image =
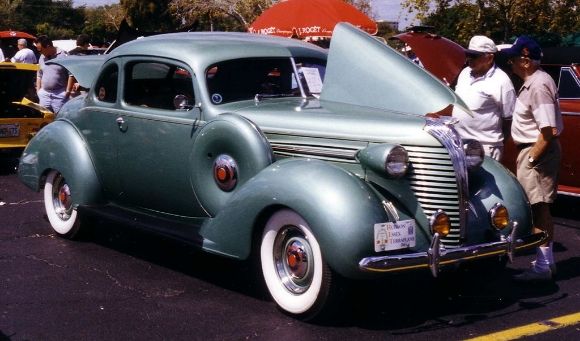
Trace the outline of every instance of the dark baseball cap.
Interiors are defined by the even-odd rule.
[[[516,39],[514,44],[509,48],[502,50],[502,53],[506,55],[510,58],[521,56],[527,57],[534,60],[541,60],[542,56],[542,51],[540,46],[535,40],[528,36],[521,36]]]

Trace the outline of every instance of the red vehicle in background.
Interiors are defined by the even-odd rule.
[[[547,48],[543,49],[542,67],[553,77],[558,86],[560,107],[563,115],[564,129],[560,137],[563,153],[558,190],[560,194],[576,196],[580,196],[580,153],[575,144],[580,142],[580,47],[568,47],[566,48]],[[392,38],[402,41],[411,48],[426,69],[443,81],[453,87],[459,74],[465,63],[465,56],[463,48],[458,44],[450,40],[432,33],[426,32],[426,27],[418,27],[397,35]],[[509,139],[505,143],[505,150],[502,163],[514,173],[517,152],[513,140]],[[498,65],[510,74],[509,68],[504,68],[505,61],[498,58]],[[512,77],[516,90],[521,81]]]

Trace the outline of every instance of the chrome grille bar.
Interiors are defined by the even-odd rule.
[[[411,166],[408,176],[411,186],[425,214],[429,217],[439,209],[443,209],[448,214],[451,224],[451,229],[449,234],[440,241],[447,248],[456,248],[461,246],[462,232],[462,227],[465,217],[462,208],[466,203],[462,203],[462,193],[466,193],[467,187],[461,185],[458,168],[456,164],[460,156],[454,154],[461,153],[447,141],[453,137],[453,132],[449,132],[447,126],[429,123],[426,130],[443,144],[439,147],[421,146],[404,146],[408,152]],[[455,137],[450,143],[461,143]],[[452,154],[449,148],[455,151]],[[465,181],[467,173],[465,172]]]

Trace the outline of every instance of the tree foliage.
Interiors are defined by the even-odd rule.
[[[415,13],[418,19],[424,24],[434,26],[437,32],[465,45],[474,34],[483,34],[489,36],[497,42],[510,42],[517,36],[525,34],[534,36],[545,45],[556,45],[560,43],[561,37],[580,31],[580,0],[574,0],[416,0],[402,0],[402,6],[410,13]]]
[[[169,10],[169,0],[120,0],[120,4],[124,9],[128,23],[134,28],[143,31],[152,31],[163,32],[174,31],[177,24],[174,19]]]
[[[218,30],[222,30],[245,31],[250,24],[266,9],[272,5],[273,1],[269,0],[171,0],[169,6],[170,10],[175,17],[179,19],[182,27],[186,26],[197,25],[197,30],[203,30],[207,31]]]
[[[12,30],[23,31],[35,35],[45,34],[54,39],[75,39],[78,34],[83,33],[89,34],[94,41],[101,42],[105,40],[109,41],[115,37],[120,23],[125,15],[120,5],[101,6],[94,8],[79,7],[75,8],[72,0],[0,0],[0,30]]]

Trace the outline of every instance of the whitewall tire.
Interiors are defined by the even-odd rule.
[[[54,231],[61,237],[72,239],[77,235],[80,229],[80,222],[76,208],[73,205],[69,186],[62,174],[55,170],[51,170],[47,175],[44,190],[44,199],[45,207],[48,219]]]
[[[329,302],[329,294],[332,283],[332,272],[324,261],[319,244],[308,224],[298,213],[289,209],[282,209],[273,214],[266,224],[260,246],[260,260],[265,283],[273,299],[283,311],[302,319],[311,319],[321,312]]]

